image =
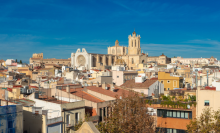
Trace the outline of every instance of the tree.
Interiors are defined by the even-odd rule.
[[[15,62],[17,63],[17,58]]]
[[[144,98],[139,98],[141,97],[137,93],[131,92],[127,96],[123,95],[120,99],[116,96],[116,100],[109,105],[108,110],[108,114],[105,118],[104,122],[99,123],[98,128],[101,133],[146,133],[146,132],[150,133],[154,132],[154,121],[153,117],[148,114],[148,109],[146,106],[146,99]]]
[[[212,131],[212,132],[219,133],[220,131],[220,110],[216,111],[211,110],[211,108],[205,108],[202,113],[199,117],[199,118],[192,120],[188,126],[187,124],[187,127],[188,133],[198,133],[196,132],[208,133]]]
[[[22,60],[20,60],[20,64],[22,64]]]

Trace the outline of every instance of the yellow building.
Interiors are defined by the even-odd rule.
[[[158,79],[160,82],[164,84],[164,90],[173,90],[175,88],[183,88],[183,78],[182,76],[172,75],[172,73],[162,72],[158,72]]]
[[[31,79],[32,77],[32,71],[28,69],[30,68],[28,67],[18,67],[18,72],[21,73],[25,73],[25,74],[30,76]]]
[[[20,99],[25,98],[22,96],[24,95],[20,93],[20,87],[17,88],[9,89],[8,94],[8,98],[15,99]]]

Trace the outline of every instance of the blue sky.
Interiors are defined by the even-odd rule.
[[[149,53],[149,56],[157,56],[163,53],[169,57],[177,56],[188,57],[213,57],[220,58],[219,52],[220,48],[220,1],[216,0],[139,0],[89,0],[18,0],[1,0],[0,5],[0,59],[6,59],[10,58],[21,60],[28,62],[33,53],[44,53],[44,58],[69,58],[71,53],[76,51],[77,48],[86,48],[89,53],[99,53],[106,54],[108,46],[113,46],[116,39],[119,39],[119,45],[128,46],[128,35],[132,33],[135,27],[136,33],[141,35],[141,46],[143,51]]]

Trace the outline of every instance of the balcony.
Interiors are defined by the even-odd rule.
[[[73,121],[67,122],[65,123],[66,127],[66,129],[70,129],[74,127],[74,121],[72,120]]]
[[[62,122],[62,117],[55,117],[57,118],[47,119],[47,125],[50,125],[55,124],[61,122]]]

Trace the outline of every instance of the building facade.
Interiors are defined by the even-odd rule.
[[[173,90],[175,88],[183,88],[183,78],[182,76],[174,75],[170,74],[172,73],[162,72],[158,72],[158,79],[160,82],[164,84],[164,90]]]
[[[35,53],[31,56],[33,57],[29,59],[29,65],[30,63],[33,67],[40,66],[44,66],[46,64],[54,64],[63,65],[70,66],[71,64],[71,60],[70,58],[66,59],[59,59],[53,58],[47,59],[43,59],[43,53],[38,53],[40,54]]]

